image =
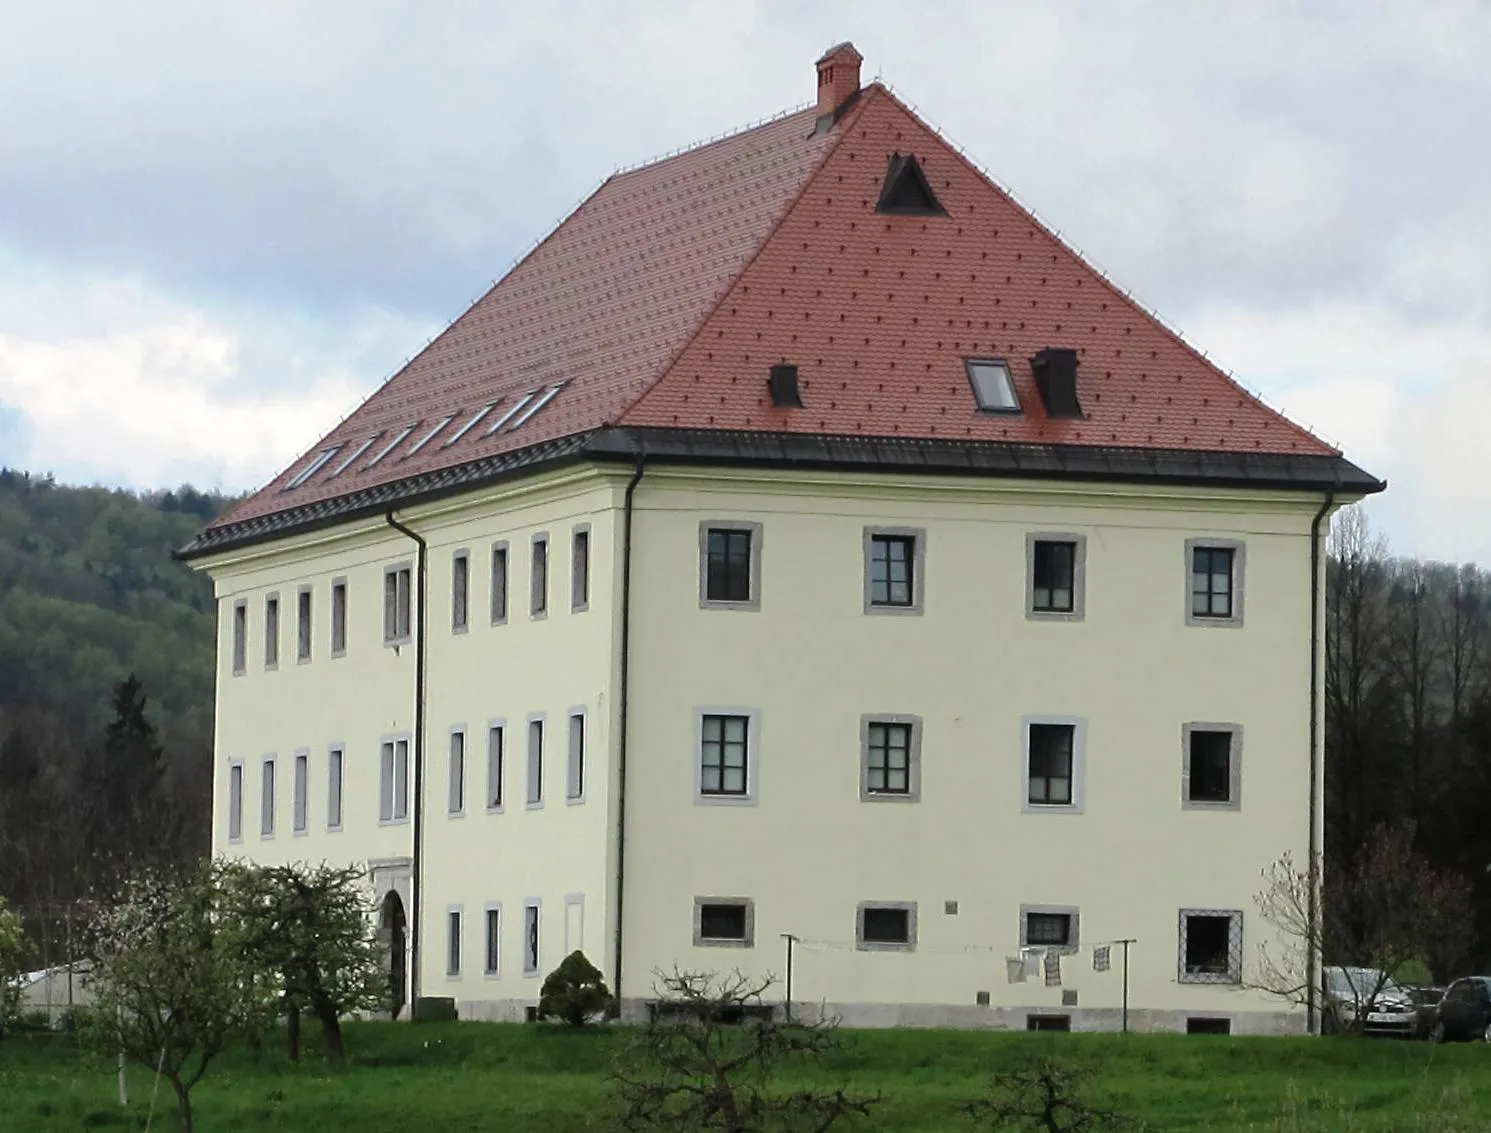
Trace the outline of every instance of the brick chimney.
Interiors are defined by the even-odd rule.
[[[860,66],[863,58],[850,42],[845,41],[829,49],[817,62],[817,107],[820,127],[832,124],[833,118],[860,89]]]

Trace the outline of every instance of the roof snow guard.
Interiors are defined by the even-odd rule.
[[[1335,483],[1337,463],[1356,492],[1381,489],[1330,446],[1255,398],[1081,259],[879,83],[860,88],[861,55],[842,43],[817,62],[815,105],[610,178],[509,273],[289,469],[214,523],[189,552],[259,531],[263,538],[392,499],[414,500],[434,491],[616,444],[615,437],[731,437],[709,449],[755,461],[752,436],[794,438],[787,449],[842,452],[851,437],[877,450],[960,452],[963,471],[1074,476],[1081,451],[1211,454],[1180,461],[1210,484],[1218,467],[1268,468],[1272,483],[1301,487]],[[1165,479],[1176,462],[1130,455],[1093,464],[1094,474]],[[797,395],[762,376],[789,358],[797,370]],[[929,457],[908,457],[903,467],[943,467]],[[1309,475],[1277,472],[1311,457]],[[1060,453],[1061,461],[1008,454]]]

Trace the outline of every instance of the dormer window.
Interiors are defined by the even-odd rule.
[[[937,199],[920,164],[914,155],[891,154],[888,169],[876,210],[881,213],[946,216],[946,210]]]
[[[1000,413],[1019,413],[1021,408],[1008,364],[1004,359],[965,359],[965,367],[978,409],[983,412]]]

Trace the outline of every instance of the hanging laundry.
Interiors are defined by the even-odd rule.
[[[1022,953],[1026,978],[1033,979],[1038,978],[1041,973],[1041,952],[1037,949],[1025,949]]]
[[[1009,983],[1020,983],[1025,982],[1027,975],[1027,965],[1024,957],[1020,955],[1006,957],[1007,974]]]
[[[1109,971],[1111,966],[1111,950],[1110,946],[1105,945],[1093,948],[1093,970],[1099,972]]]
[[[1045,986],[1060,986],[1062,982],[1060,964],[1060,954],[1055,951],[1047,951],[1044,956]]]

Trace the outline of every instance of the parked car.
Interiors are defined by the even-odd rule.
[[[1439,1005],[1444,996],[1446,988],[1441,986],[1415,985],[1405,985],[1405,989],[1417,1008],[1417,1024],[1414,1037],[1426,1039],[1432,1037],[1433,1028],[1438,1018]]]
[[[1437,1042],[1477,1039],[1491,1042],[1491,976],[1474,976],[1456,980],[1449,985],[1438,1009],[1437,1016],[1431,1030],[1431,1038]]]
[[[1324,969],[1325,990],[1321,1028],[1328,1034],[1358,1030],[1363,1033],[1414,1037],[1418,1027],[1418,1008],[1406,990],[1380,970],[1360,967],[1329,966]]]

